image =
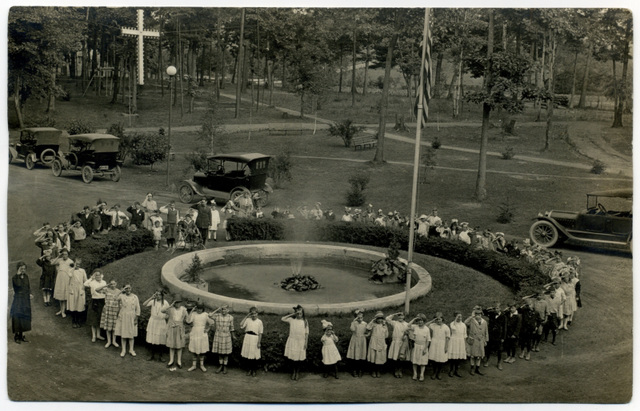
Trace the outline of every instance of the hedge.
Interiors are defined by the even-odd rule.
[[[281,241],[333,242],[365,245],[383,248],[387,248],[393,239],[397,240],[404,251],[408,249],[408,229],[384,227],[365,223],[319,220],[294,220],[235,218],[228,221],[228,229],[232,239],[236,241],[262,240]],[[442,258],[458,264],[463,265],[483,273],[491,277],[514,290],[520,296],[536,293],[549,278],[534,265],[522,259],[516,258],[490,250],[474,249],[463,242],[435,237],[416,237],[414,247],[416,253]]]
[[[94,270],[114,261],[118,260],[130,255],[142,252],[147,248],[153,246],[153,235],[151,231],[144,229],[133,231],[122,229],[114,229],[105,234],[95,237],[88,237],[84,240],[72,244],[72,252],[73,258],[81,258],[83,266],[89,277]]]

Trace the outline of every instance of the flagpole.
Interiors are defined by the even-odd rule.
[[[422,47],[422,63],[420,73],[420,81],[415,142],[413,175],[410,220],[410,225],[408,251],[408,261],[406,278],[405,299],[405,313],[408,314],[410,310],[411,269],[410,267],[413,262],[413,254],[415,234],[415,219],[417,203],[417,189],[418,183],[421,139],[421,133],[423,116],[424,84],[424,79],[426,55],[426,49],[428,37],[429,19],[430,8],[425,8],[425,12]]]

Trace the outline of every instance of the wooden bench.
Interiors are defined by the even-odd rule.
[[[282,123],[280,124],[269,124],[269,135],[287,135],[291,133],[296,134],[301,134],[303,128],[298,124]]]
[[[365,135],[361,136],[352,137],[351,144],[355,151],[359,148],[363,150],[367,148],[374,148],[377,144],[377,140],[375,136],[369,135]]]

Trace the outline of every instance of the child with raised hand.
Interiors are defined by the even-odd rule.
[[[419,314],[409,322],[410,331],[410,337],[414,342],[414,347],[412,351],[411,358],[413,369],[413,380],[418,380],[418,367],[420,370],[419,380],[424,382],[424,372],[429,359],[429,348],[431,340],[431,333],[430,329],[426,324],[426,316],[423,314]]]
[[[367,324],[364,320],[364,311],[361,309],[356,309],[354,312],[355,317],[350,326],[352,334],[349,344],[346,357],[353,361],[352,377],[361,377],[363,373],[364,363],[367,358],[367,343],[366,339],[367,333]]]
[[[248,371],[246,375],[256,377],[258,366],[258,362],[261,357],[261,341],[263,333],[263,323],[258,317],[258,312],[257,307],[251,307],[249,312],[241,322],[240,326],[245,332],[244,338],[241,351],[241,355],[248,363]]]
[[[193,325],[190,333],[189,350],[194,355],[191,366],[187,371],[194,371],[197,367],[197,363],[199,360],[199,367],[203,372],[207,372],[204,366],[204,354],[209,351],[208,327],[215,323],[204,310],[204,305],[200,302],[190,311],[187,322]]]
[[[381,374],[380,370],[387,360],[387,348],[386,339],[388,336],[388,329],[383,312],[382,311],[378,311],[373,319],[368,323],[366,327],[371,333],[367,358],[368,362],[372,363],[374,369],[371,376],[375,378],[380,378]]]
[[[162,314],[166,313],[168,317],[167,328],[167,335],[166,344],[170,351],[170,358],[167,366],[170,367],[170,371],[174,371],[178,368],[182,368],[182,352],[185,345],[185,334],[184,323],[188,314],[186,309],[183,305],[182,301],[176,299],[168,308],[160,310]]]
[[[325,320],[321,320],[324,333],[321,338],[322,346],[322,361],[325,366],[325,371],[322,377],[327,378],[329,374],[329,370],[333,368],[333,374],[336,380],[339,378],[337,373],[338,369],[337,363],[342,359],[336,345],[338,338],[333,331],[333,324]]]

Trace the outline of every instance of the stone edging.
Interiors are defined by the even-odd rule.
[[[291,312],[291,303],[268,303],[233,298],[203,291],[179,280],[178,276],[191,264],[192,257],[197,253],[204,265],[220,262],[231,256],[235,257],[245,255],[252,257],[265,258],[283,256],[294,250],[308,257],[348,258],[369,263],[385,257],[383,253],[347,246],[341,246],[312,243],[271,243],[267,244],[240,245],[202,250],[183,254],[165,263],[161,272],[161,281],[173,293],[199,301],[210,307],[218,307],[226,303],[236,312],[247,312],[251,306],[257,306],[260,312],[279,314],[287,314]],[[403,305],[405,300],[405,292],[365,301],[329,304],[304,304],[305,312],[310,315],[351,313],[357,308],[368,310],[376,310],[388,307],[397,307]],[[425,295],[431,290],[432,282],[430,275],[423,267],[411,263],[412,274],[418,281],[409,291],[411,301]]]

